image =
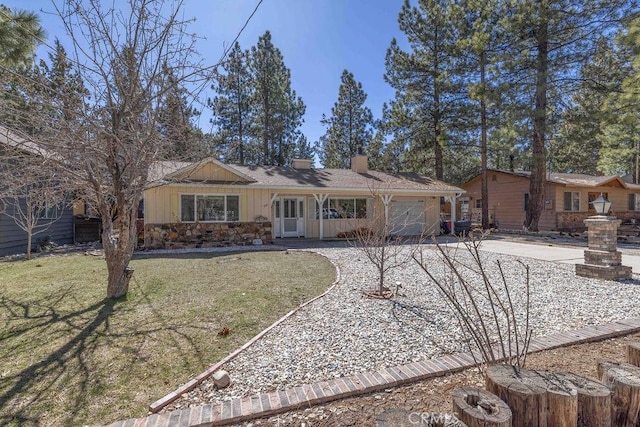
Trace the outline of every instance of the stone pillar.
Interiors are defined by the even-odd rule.
[[[621,252],[617,250],[617,229],[622,221],[614,217],[600,216],[593,216],[586,219],[584,222],[588,230],[588,249],[584,251],[585,264],[576,264],[576,273],[578,276],[608,280],[621,280],[630,279],[632,271],[631,267],[621,265]]]

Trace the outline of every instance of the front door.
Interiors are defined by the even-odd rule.
[[[277,225],[276,236],[281,237],[299,237],[304,236],[304,198],[284,197],[280,201],[275,203],[276,214],[275,217],[279,220]]]

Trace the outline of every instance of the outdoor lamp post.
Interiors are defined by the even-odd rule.
[[[576,264],[576,272],[578,276],[611,280],[622,280],[631,278],[631,267],[621,265],[621,252],[617,250],[617,230],[621,222],[618,218],[607,216],[612,203],[604,197],[602,192],[598,198],[591,202],[597,215],[588,217],[584,222],[588,230],[588,249],[584,251],[585,264]]]
[[[604,197],[602,193],[601,193],[599,197],[590,203],[594,208],[598,216],[604,216],[608,213],[611,206],[611,202]]]

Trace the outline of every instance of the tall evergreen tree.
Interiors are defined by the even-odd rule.
[[[586,0],[579,3],[568,0],[512,0],[502,22],[505,33],[512,35],[509,56],[503,63],[504,69],[508,73],[511,89],[519,94],[522,104],[529,103],[528,111],[532,132],[529,148],[531,156],[531,175],[529,191],[529,208],[526,215],[525,226],[537,232],[539,219],[544,206],[543,193],[547,168],[546,145],[554,129],[553,116],[559,117],[558,111],[553,111],[562,105],[562,101],[575,89],[578,68],[592,52],[597,38],[614,28],[622,16],[630,11],[630,3],[624,0]]]
[[[284,166],[290,162],[294,146],[299,136],[299,129],[305,109],[302,99],[291,89],[289,69],[285,66],[283,57],[279,49],[273,45],[270,32],[268,31],[259,38],[257,45],[252,47],[249,60],[249,68],[254,89],[252,103],[255,136],[259,142],[260,146],[256,160],[256,164]]]
[[[631,73],[629,49],[622,49],[608,37],[603,36],[597,41],[595,53],[582,66],[580,72],[580,80],[567,108],[563,113],[561,126],[557,137],[552,139],[549,149],[550,164],[554,171],[561,172],[583,173],[595,175],[599,174],[598,165],[603,139],[603,129],[607,121],[607,117],[604,110],[606,100],[613,93],[618,93],[622,91],[622,81]]]
[[[640,183],[640,114],[638,107],[640,100],[640,18],[637,18],[630,23],[627,33],[619,39],[622,48],[627,49],[632,58],[632,67],[627,77],[623,80],[619,91],[614,91],[608,96],[603,105],[604,121],[602,136],[602,146],[598,163],[598,170],[605,173],[630,174],[633,178],[634,183]]]
[[[35,49],[40,45],[45,37],[45,32],[40,23],[39,16],[32,12],[19,10],[13,11],[4,5],[0,5],[0,64],[8,67],[25,66],[29,66],[33,61]]]
[[[213,111],[212,123],[216,126],[218,141],[217,149],[224,161],[241,165],[246,163],[253,164],[257,163],[256,152],[253,139],[254,115],[256,110],[251,106],[254,99],[255,86],[252,82],[248,61],[249,52],[241,50],[240,44],[236,42],[230,52],[227,60],[222,66],[224,72],[216,74],[216,84],[212,86],[218,95],[208,102]]]
[[[338,94],[338,99],[333,105],[330,118],[323,117],[321,123],[327,128],[325,135],[321,138],[318,148],[318,153],[322,164],[329,168],[347,168],[352,157],[360,152],[365,154],[373,133],[373,117],[370,109],[364,105],[367,97],[361,83],[356,81],[351,72],[344,70],[342,74]]]
[[[466,88],[459,76],[460,57],[457,42],[460,30],[456,24],[460,18],[461,10],[456,3],[443,0],[419,0],[417,6],[411,6],[409,1],[405,0],[398,18],[400,28],[406,35],[411,49],[405,52],[394,39],[387,51],[385,80],[396,90],[395,100],[389,105],[394,119],[389,124],[392,128],[394,144],[406,145],[405,167],[424,173],[433,173],[437,179],[445,179],[443,150],[450,149],[461,142],[457,137],[458,130],[465,127],[464,103],[467,98],[464,94]]]
[[[475,120],[477,128],[473,129],[474,121],[470,121],[472,125],[471,134],[476,136],[479,132],[479,142],[481,181],[481,207],[482,229],[489,229],[488,194],[487,169],[488,165],[488,139],[490,123],[490,113],[488,105],[495,102],[495,77],[491,75],[490,70],[497,54],[498,36],[495,29],[500,15],[499,2],[495,0],[486,1],[478,0],[462,0],[461,5],[465,12],[464,17],[460,22],[461,26],[460,30],[461,34],[458,44],[461,51],[469,87],[470,97],[475,103],[475,110],[479,120]],[[473,162],[470,163],[469,167],[473,167]],[[467,181],[463,177],[462,181]]]
[[[158,122],[161,134],[167,141],[163,146],[162,158],[167,159],[190,161],[202,160],[206,155],[205,148],[202,142],[203,136],[201,130],[196,127],[192,120],[201,113],[190,105],[187,90],[181,86],[179,80],[175,75],[175,71],[165,64],[163,69],[168,87],[164,95],[160,101],[158,117]]]

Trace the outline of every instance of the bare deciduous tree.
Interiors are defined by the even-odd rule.
[[[37,142],[55,153],[65,170],[69,186],[75,189],[76,195],[94,204],[102,219],[102,239],[108,271],[107,297],[116,298],[128,293],[128,267],[137,241],[136,224],[137,210],[151,165],[158,157],[167,142],[159,131],[159,107],[164,96],[176,82],[186,82],[195,75],[191,69],[195,38],[185,32],[187,22],[181,19],[182,0],[132,0],[114,3],[97,0],[64,0],[56,9],[73,44],[71,57],[86,88],[85,103],[64,102],[64,93],[55,93],[57,107],[64,110],[47,125],[45,133]],[[168,81],[170,74],[174,81]]]
[[[451,308],[468,342],[475,360],[480,363],[496,363],[504,359],[509,364],[524,367],[532,332],[529,317],[530,306],[529,267],[519,262],[523,269],[523,284],[511,283],[507,278],[500,262],[496,262],[496,270],[489,269],[479,250],[485,233],[479,237],[473,236],[468,240],[462,240],[452,248],[434,243],[446,270],[444,276],[435,272],[435,266],[423,256],[423,252],[414,252],[413,258],[427,275],[431,283],[435,284]],[[524,296],[524,301],[514,299],[513,292],[516,286],[523,286],[519,295]]]
[[[65,193],[60,184],[59,169],[55,166],[57,162],[49,158],[50,154],[36,147],[28,140],[2,127],[0,133],[1,152],[0,167],[0,213],[12,219],[18,227],[27,234],[26,260],[31,258],[32,242],[34,236],[47,230],[62,216],[65,208]]]
[[[377,290],[372,294],[382,297],[393,297],[391,291],[385,285],[385,278],[388,272],[400,267],[410,261],[416,248],[410,245],[410,239],[416,236],[404,236],[403,232],[409,224],[400,225],[396,228],[392,229],[391,209],[390,205],[392,198],[385,190],[372,185],[369,188],[372,198],[382,209],[374,210],[374,215],[363,223],[353,223],[353,230],[345,234],[349,241],[364,254],[369,261],[375,266],[378,276]]]

